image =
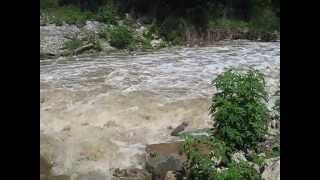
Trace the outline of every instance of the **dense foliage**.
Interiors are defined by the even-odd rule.
[[[239,149],[254,148],[257,144],[263,140],[268,128],[269,113],[264,101],[267,100],[267,94],[265,90],[265,84],[263,75],[256,71],[250,71],[247,73],[240,73],[228,71],[218,76],[213,82],[219,92],[212,97],[212,104],[210,108],[210,113],[212,117],[215,120],[217,128],[216,136],[222,139],[233,149]]]
[[[188,175],[189,179],[198,180],[205,180],[212,176],[218,166],[222,164],[227,164],[228,160],[227,154],[229,150],[228,149],[224,142],[220,140],[213,137],[186,137],[186,138],[182,146],[182,150],[186,154],[188,159],[185,165],[186,171],[189,171]]]
[[[218,76],[213,82],[217,89],[217,93],[212,98],[212,104],[210,108],[210,114],[216,123],[215,131],[208,137],[191,137],[187,136],[182,146],[183,151],[187,156],[187,161],[185,165],[185,169],[188,179],[203,180],[240,180],[244,179],[253,180],[261,180],[259,172],[254,168],[252,162],[261,165],[265,158],[269,157],[279,156],[280,149],[276,145],[272,149],[268,149],[265,153],[265,157],[257,156],[255,149],[256,149],[267,133],[269,114],[265,102],[267,99],[267,94],[265,90],[265,84],[263,75],[257,71],[251,70],[247,72],[235,72],[230,70]],[[232,154],[239,151],[246,152],[254,150],[248,158],[251,162],[241,160],[239,161],[232,158]]]
[[[250,165],[246,162],[242,162],[236,163],[237,162],[233,162],[229,164],[228,163],[227,169],[224,170],[218,173],[214,173],[212,178],[210,179],[215,180],[261,180],[261,178],[258,172]]]
[[[188,179],[197,180],[240,180],[244,179],[249,180],[260,180],[261,178],[258,172],[254,169],[252,165],[247,162],[242,161],[238,162],[234,162],[228,157],[230,150],[223,141],[213,137],[187,137],[183,144],[183,150],[186,154],[188,159],[185,165],[186,170]]]
[[[120,26],[116,26],[112,29],[109,31],[110,39],[110,45],[115,47],[121,49],[127,48],[130,44],[131,43],[132,43],[134,39],[133,34],[128,28],[128,27],[122,25]]]
[[[174,0],[176,1],[168,0],[152,0],[154,1],[146,0],[40,0],[40,5],[41,9],[55,8],[59,6],[73,5],[79,7],[83,11],[87,11],[98,12],[102,9],[107,10],[99,17],[105,20],[105,16],[109,21],[111,16],[115,14],[114,10],[117,10],[121,14],[130,12],[130,14],[137,18],[144,16],[152,17],[160,25],[166,21],[167,18],[171,18],[173,17],[177,19],[183,18],[187,22],[195,26],[200,30],[207,27],[210,21],[217,19],[234,19],[255,22],[254,26],[271,26],[267,28],[279,29],[280,7],[280,0]]]

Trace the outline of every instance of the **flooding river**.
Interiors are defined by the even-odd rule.
[[[165,49],[150,53],[143,53],[134,55],[118,54],[60,58],[40,61],[40,68],[41,118],[40,122],[41,136],[41,153],[53,163],[53,173],[58,174],[65,174],[69,175],[95,171],[99,171],[107,176],[110,168],[121,167],[143,167],[143,154],[145,145],[151,143],[171,141],[169,126],[175,127],[183,121],[189,121],[189,129],[193,129],[210,127],[212,123],[208,115],[210,97],[215,91],[210,82],[219,74],[231,68],[242,70],[251,68],[259,70],[264,73],[267,81],[267,89],[270,94],[279,88],[280,68],[280,42],[273,42],[267,43],[243,41],[226,41],[212,46],[193,48],[175,48]]]

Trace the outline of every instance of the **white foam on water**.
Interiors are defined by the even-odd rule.
[[[184,121],[190,122],[190,128],[196,129],[210,127],[211,120],[208,115],[208,110],[210,99],[215,90],[210,82],[221,73],[231,68],[246,70],[250,68],[258,69],[266,75],[267,89],[271,95],[279,87],[280,67],[280,42],[273,42],[269,43],[242,41],[226,41],[214,46],[191,48],[178,48],[166,49],[151,53],[137,55],[133,56],[122,54],[117,55],[69,58],[63,58],[40,61],[40,83],[44,84],[39,92],[44,100],[41,105],[40,122],[41,131],[48,137],[53,137],[61,141],[42,140],[40,151],[49,155],[54,163],[54,169],[59,173],[72,174],[82,172],[86,169],[92,171],[120,167],[136,166],[141,167],[141,161],[136,156],[144,152],[143,148],[147,143],[165,142],[171,140],[169,126],[175,127]]]

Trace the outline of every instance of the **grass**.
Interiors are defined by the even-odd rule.
[[[47,17],[47,20],[49,24],[63,25],[63,23],[77,25],[84,25],[87,20],[89,20],[93,19],[93,14],[90,12],[81,12],[80,8],[77,8],[79,7],[68,5],[70,6],[65,6],[57,8],[51,9],[47,9],[42,11],[41,13],[42,15]]]
[[[209,28],[217,28],[232,29],[242,29],[249,28],[249,23],[245,22],[246,21],[236,20],[222,18],[218,18],[220,19],[211,20],[209,23]]]
[[[40,14],[43,16],[47,17],[47,20],[49,24],[63,25],[63,23],[70,24],[80,25],[84,25],[86,21],[90,20],[94,20],[108,24],[116,24],[117,11],[113,5],[111,4],[106,4],[106,5],[99,8],[97,12],[85,11],[81,11],[81,10],[78,6],[72,5],[70,5],[58,6],[55,0],[45,0],[41,1]]]
[[[73,38],[69,40],[64,43],[63,49],[72,50],[74,50],[82,46],[83,46],[83,41],[81,39],[75,38]]]

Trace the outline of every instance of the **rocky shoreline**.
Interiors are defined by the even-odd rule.
[[[100,38],[98,39],[102,50],[98,52],[93,49],[91,44],[87,44],[71,52],[64,48],[64,44],[69,40],[74,37],[78,38],[91,34],[98,37],[99,32],[112,25],[102,23],[95,21],[87,21],[85,25],[81,27],[74,25],[62,24],[64,25],[59,26],[52,24],[41,23],[41,16],[40,19],[40,59],[56,58],[62,56],[78,55],[82,53],[92,54],[93,53],[99,53],[108,54],[118,52],[131,52],[127,50],[120,50],[111,46],[109,42]],[[220,41],[225,40],[247,39],[257,41],[280,41],[280,35],[277,31],[273,33],[269,32],[261,32],[237,29],[229,29],[217,28],[215,29],[209,29],[204,33],[200,34],[195,31],[187,31],[184,36],[185,41],[184,46],[203,46],[213,44]],[[154,39],[152,39],[150,43],[153,50],[158,50],[163,42],[163,40],[154,35]],[[142,38],[144,33],[148,30],[141,24],[137,23],[135,26],[135,31],[136,35]],[[135,51],[146,51],[146,49],[140,47]]]

